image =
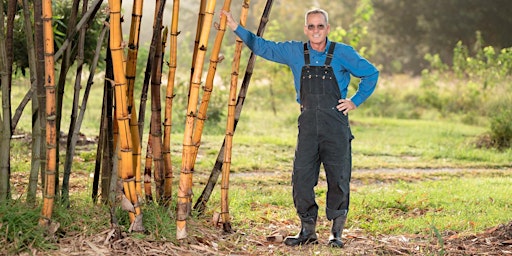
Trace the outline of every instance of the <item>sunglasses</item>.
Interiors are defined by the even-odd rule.
[[[317,25],[309,24],[308,26],[307,24],[307,29],[311,31],[315,29],[316,28],[318,30],[324,30],[326,27],[326,25],[322,24]]]

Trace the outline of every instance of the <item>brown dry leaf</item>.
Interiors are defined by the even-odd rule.
[[[133,203],[123,194],[121,198],[121,206],[123,210],[130,212],[135,213],[135,209]]]
[[[510,240],[502,241],[501,244],[506,245],[512,245],[512,239]]]
[[[279,229],[271,233],[271,235],[267,236],[266,239],[268,242],[277,243],[281,243],[283,242],[285,237],[288,235],[287,231],[283,229]]]
[[[212,223],[214,224],[212,225],[216,227],[220,225],[221,221],[220,214],[219,212],[214,212],[212,218]]]

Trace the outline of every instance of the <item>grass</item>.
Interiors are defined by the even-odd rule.
[[[508,173],[495,177],[484,175],[480,177],[450,177],[439,180],[409,183],[402,181],[386,186],[371,185],[357,190],[353,197],[353,208],[351,221],[352,225],[362,228],[367,232],[381,234],[425,234],[433,231],[432,225],[445,232],[452,231],[462,231],[471,233],[481,231],[489,227],[512,220],[511,204],[508,196],[512,191],[509,184],[512,180],[512,174]]]
[[[512,149],[501,151],[475,147],[475,140],[489,128],[481,125],[470,125],[446,119],[426,120],[415,120],[366,116],[363,112],[354,111],[351,115],[351,128],[355,138],[353,142],[353,167],[352,198],[348,228],[360,229],[369,234],[420,234],[445,233],[450,231],[473,233],[512,219],[511,204],[507,201],[510,194]],[[296,137],[298,107],[294,101],[281,102],[277,112],[273,113],[256,99],[247,99],[234,139],[229,199],[233,226],[242,232],[262,239],[275,229],[284,227],[294,233],[298,224],[291,196],[291,170]],[[49,240],[37,226],[40,208],[23,203],[24,184],[30,165],[28,150],[30,141],[13,139],[11,146],[11,171],[16,180],[10,182],[21,190],[12,191],[15,201],[0,205],[0,254],[23,252],[31,249],[50,250],[56,247],[55,240]],[[97,234],[109,228],[109,211],[107,207],[92,204],[90,198],[95,155],[95,145],[81,148],[74,160],[72,183],[76,188],[71,194],[71,208],[67,209],[56,205],[53,219],[61,224],[61,237],[77,233],[87,235]],[[146,233],[132,236],[152,241],[175,241],[174,207],[166,208],[147,203],[143,208]],[[202,138],[194,175],[194,201],[201,193],[211,171],[224,137],[221,133],[206,133]],[[220,190],[218,184],[208,204],[205,214],[191,218],[191,234],[206,235],[201,229],[208,228],[207,232],[219,232],[211,227],[211,216],[220,210]],[[95,85],[84,124],[83,133],[96,137],[102,86]],[[181,164],[182,133],[174,133],[172,137],[172,151],[176,192]],[[316,192],[320,209],[325,207],[325,177],[322,172]],[[118,208],[116,216],[125,232],[129,226],[128,215]],[[318,230],[325,235],[330,228],[321,209]],[[29,114],[23,114],[19,129],[30,132]],[[217,241],[220,248],[227,248],[235,242]],[[22,95],[23,87],[14,90],[13,95]],[[249,245],[244,251],[257,250]],[[175,120],[175,124],[181,124],[182,120]],[[395,170],[407,169],[403,173]],[[65,154],[63,148],[61,161]]]

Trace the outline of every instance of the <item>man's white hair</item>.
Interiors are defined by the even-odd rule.
[[[306,12],[305,17],[305,25],[309,25],[307,23],[307,19],[309,15],[314,14],[322,14],[324,17],[327,25],[328,23],[328,14],[325,10],[317,8],[318,9],[313,9]]]

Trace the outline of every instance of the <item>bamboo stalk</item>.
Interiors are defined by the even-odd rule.
[[[114,122],[114,113],[113,107],[114,89],[111,83],[114,79],[112,59],[110,48],[110,40],[107,48],[106,61],[105,84],[104,82],[105,92],[104,98],[105,104],[105,132],[104,130],[105,137],[104,148],[102,154],[101,179],[102,203],[106,204],[110,202],[112,205],[115,201],[110,199],[115,197],[116,182],[112,181],[112,177],[116,178],[117,168],[117,160],[114,153],[116,143],[118,135],[117,122]],[[112,183],[115,185],[111,188]],[[113,166],[115,162],[116,166]],[[114,192],[110,192],[114,189]]]
[[[60,141],[61,136],[60,132],[61,130],[62,112],[64,93],[66,85],[67,75],[73,63],[77,53],[71,51],[73,50],[69,47],[64,53],[61,63],[59,73],[59,77],[57,82],[56,107],[56,118],[57,142]],[[78,18],[79,0],[73,0],[71,8],[71,13],[67,22],[69,24],[67,28],[66,34],[72,34],[72,28],[76,23]],[[58,142],[56,145],[57,156],[56,154],[57,162],[55,174],[56,178],[56,196],[58,197],[60,183],[58,182],[60,174],[60,154],[57,152],[60,152],[60,145]],[[63,181],[66,181],[65,177]],[[66,151],[66,156],[68,153]]]
[[[129,123],[128,100],[126,94],[127,89],[125,72],[125,68],[123,62],[123,49],[121,23],[121,4],[120,0],[109,0],[110,14],[110,45],[112,57],[114,74],[115,86],[116,118],[119,129],[119,144],[118,155],[120,156],[119,169],[125,195],[133,205],[134,212],[130,214],[131,218],[131,225],[130,230],[137,231],[145,231],[142,222],[142,213],[138,201],[136,190],[132,156],[133,158],[131,134]]]
[[[89,77],[86,84],[81,106],[80,107],[80,111],[78,115],[76,127],[73,131],[73,144],[76,144],[77,137],[83,122],[86,108],[94,78],[100,55],[101,49],[103,45],[106,33],[108,32],[108,27],[104,24],[97,42],[94,57],[92,61],[90,70]],[[97,177],[95,172],[93,184],[93,201],[96,202],[97,198],[99,175],[99,173]],[[100,133],[98,144],[98,149],[102,149],[102,144],[104,139]],[[105,124],[103,120],[100,125],[100,132],[101,134]],[[101,121],[105,115],[105,111],[102,107]],[[98,156],[95,160],[99,160]]]
[[[43,32],[42,9],[42,1],[33,1],[34,11],[34,38],[36,53],[37,82],[36,87],[38,104],[40,109],[38,115],[39,113],[39,124],[41,137],[40,150],[40,171],[41,183],[44,184],[45,182],[46,154],[46,144],[43,137],[46,133],[46,112],[42,109],[46,107],[45,88],[45,83],[44,79],[45,75],[45,68],[44,43]]]
[[[23,12],[25,35],[27,43],[27,50],[28,54],[31,83],[31,87],[32,95],[31,93],[32,113],[32,141],[31,148],[32,152],[31,159],[31,168],[27,193],[27,203],[31,204],[35,204],[36,197],[37,185],[41,163],[40,161],[41,155],[42,136],[40,126],[40,116],[38,113],[43,110],[37,99],[37,85],[40,83],[38,74],[36,52],[35,48],[34,35],[31,22],[32,18],[30,12],[31,9],[28,0],[23,0]]]
[[[156,1],[157,11],[155,15],[153,29],[153,33],[150,47],[149,51],[149,55],[147,60],[145,73],[141,95],[141,98],[139,106],[139,116],[138,123],[139,127],[140,141],[142,141],[142,135],[144,130],[145,114],[146,105],[147,97],[147,93],[151,76],[151,72],[156,51],[157,45],[161,43],[158,39],[161,34],[161,25],[156,27],[156,24],[162,24],[162,20],[165,3],[165,1]]]
[[[221,185],[221,216],[223,224],[223,228],[224,232],[229,233],[233,232],[231,225],[229,213],[229,177],[231,164],[232,148],[232,143],[234,132],[236,97],[239,69],[240,58],[244,41],[237,37],[236,40],[234,58],[232,64],[232,68],[230,88],[228,103],[228,110],[225,139],[225,150],[224,155]],[[245,27],[248,14],[250,0],[244,0],[240,18],[240,25]]]
[[[75,153],[75,149],[81,125],[81,120],[79,120],[79,104],[82,72],[84,63],[84,52],[86,29],[85,27],[80,30],[78,46],[77,67],[75,78],[73,101],[70,124],[68,132],[67,145],[67,149],[64,167],[64,171],[61,192],[62,197],[61,200],[66,206],[69,206],[69,182],[72,164]],[[87,11],[88,5],[88,0],[83,0],[82,7],[82,15]],[[81,111],[85,110],[86,103],[88,95],[88,92],[84,92],[84,102],[83,100]]]
[[[146,151],[144,178],[144,183],[145,197],[147,202],[149,202],[153,201],[151,180],[152,168],[153,158],[152,153],[152,149],[151,145],[152,143],[151,136],[149,133]]]
[[[106,148],[106,122],[107,124],[106,117],[106,101],[107,103],[106,96],[107,91],[104,85],[104,92],[100,125],[99,133],[96,152],[95,164],[93,177],[93,181],[91,197],[94,203],[96,203],[98,198],[98,192],[99,188],[102,154]]]
[[[141,136],[139,129],[136,109],[134,107],[135,103],[134,99],[135,75],[136,77],[137,62],[139,43],[141,19],[142,18],[143,0],[135,0],[133,3],[131,24],[128,45],[128,51],[126,65],[126,74],[128,93],[127,91],[128,103],[128,110],[130,113],[130,128],[132,137],[133,149],[133,161],[136,183],[136,188],[139,198],[142,198],[142,189],[141,166],[141,153],[142,149],[141,144]]]
[[[172,120],[172,110],[173,106],[175,78],[177,65],[177,38],[179,34],[178,28],[180,0],[173,0],[173,8],[171,24],[170,39],[170,53],[169,58],[168,83],[166,88],[165,109],[164,115],[165,115],[163,126],[164,126],[164,131],[163,148],[162,152],[164,161],[165,176],[164,189],[164,198],[165,202],[170,202],[172,197],[172,192],[173,172],[171,154],[171,142]]]
[[[195,204],[194,209],[201,213],[203,212],[205,208],[211,194],[214,188],[222,169],[224,156],[224,150],[226,141],[226,137],[219,151],[214,167],[213,167],[208,181],[202,193],[199,197]],[[236,131],[236,127],[241,114],[241,113],[248,89],[254,68],[256,57],[255,53],[251,53],[248,62],[241,87],[238,96],[235,112],[234,132]],[[256,34],[261,37],[264,33],[264,32],[272,6],[273,0],[267,0],[263,13],[260,19],[260,23]]]
[[[151,80],[151,125],[150,123],[151,130],[151,141],[155,183],[156,199],[159,203],[163,203],[164,189],[164,166],[162,156],[162,136],[161,113],[161,97],[160,93],[161,79],[162,71],[161,73],[162,61],[162,48],[164,48],[161,43],[157,45],[152,71]],[[159,23],[155,25],[161,27],[161,18]],[[161,36],[157,39],[161,42]]]
[[[193,162],[195,158],[194,156],[195,146],[192,139],[195,118],[197,115],[197,108],[199,89],[201,82],[201,75],[207,48],[210,29],[212,21],[216,0],[209,0],[207,4],[205,13],[206,13],[201,32],[197,57],[194,67],[194,70],[190,87],[190,96],[188,102],[186,119],[183,143],[182,162],[182,167],[180,175],[178,194],[177,217],[177,229],[176,233],[177,239],[183,239],[187,237],[186,224],[186,220],[190,214],[192,195]]]
[[[197,55],[199,48],[200,38],[204,20],[207,1],[208,0],[201,0],[200,3],[196,28],[196,33],[194,42],[193,55],[192,55],[190,79],[189,83],[188,94],[187,96],[190,97],[190,90],[191,90],[190,86],[192,82],[194,71]]]
[[[46,101],[46,144],[47,146],[46,157],[45,183],[44,187],[42,213],[38,223],[42,226],[48,226],[51,222],[55,193],[55,184],[56,179],[55,175],[56,167],[56,144],[57,135],[55,117],[56,119],[56,107],[54,61],[54,40],[52,24],[52,0],[43,0],[42,18],[43,22],[45,61],[45,79]]]
[[[11,112],[10,91],[11,87],[10,82],[10,71],[11,67],[9,64],[9,59],[6,47],[7,44],[4,32],[4,6],[0,6],[0,17],[1,21],[0,28],[0,80],[2,96],[1,98],[2,104],[2,113],[0,116],[0,133],[1,137],[0,144],[0,202],[10,199],[10,144],[12,132],[11,127]]]
[[[213,82],[215,75],[216,71],[217,63],[220,62],[219,57],[220,50],[225,32],[226,26],[226,17],[221,15],[220,23],[218,26],[218,31],[214,42],[214,46],[212,50],[209,67],[206,79],[205,85],[203,88],[203,94],[201,102],[199,109],[192,140],[193,145],[195,145],[194,157],[193,164],[195,162],[200,144],[205,121],[207,117],[207,111],[210,97],[213,90]],[[222,9],[226,11],[230,11],[231,0],[225,0],[224,4]]]

